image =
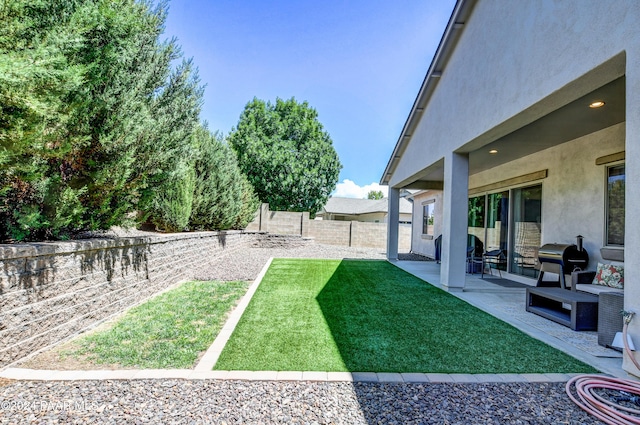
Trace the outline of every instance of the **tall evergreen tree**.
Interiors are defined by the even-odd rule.
[[[158,190],[181,164],[181,158],[191,155],[190,137],[197,125],[203,92],[192,64],[187,61],[172,71],[172,63],[182,56],[174,40],[160,42],[167,10],[165,2],[154,7],[150,1],[121,0],[6,0],[0,8],[0,180],[0,239],[32,239],[63,238],[81,230],[97,230],[125,224],[133,211],[149,206]]]
[[[201,230],[226,229],[244,227],[251,220],[246,220],[249,214],[252,218],[258,207],[258,201],[246,185],[246,178],[241,172],[234,153],[223,141],[220,134],[211,134],[206,128],[201,128],[195,133],[195,141],[198,154],[195,167],[197,181],[191,220],[192,229]]]

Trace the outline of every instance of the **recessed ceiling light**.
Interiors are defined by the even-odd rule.
[[[495,154],[499,152],[495,149],[493,149],[488,152],[491,154]]]
[[[599,108],[605,105],[605,102],[603,101],[594,101],[588,106],[591,108]]]

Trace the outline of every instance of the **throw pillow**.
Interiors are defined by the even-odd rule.
[[[606,264],[598,263],[596,274],[592,283],[594,284],[606,286],[619,289],[624,289],[624,266],[618,265]]]

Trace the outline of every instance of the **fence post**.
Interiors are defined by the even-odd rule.
[[[353,229],[355,221],[351,221],[350,223],[349,230],[349,242],[348,246],[350,247],[352,246],[353,234]]]
[[[309,212],[302,212],[301,217],[301,237],[306,238],[309,236]]]
[[[267,232],[268,228],[268,222],[269,204],[267,203],[262,203],[260,208],[259,227],[259,231],[262,232]]]

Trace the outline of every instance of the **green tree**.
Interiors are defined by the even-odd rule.
[[[195,69],[188,60],[176,67],[171,65],[182,57],[175,40],[160,41],[167,10],[165,2],[153,7],[151,2],[130,0],[5,0],[0,7],[0,194],[0,239],[32,240],[68,237],[77,231],[107,229],[114,225],[132,224],[128,218],[138,209],[151,210],[160,190],[170,190],[164,183],[178,172],[183,160],[191,154],[190,138],[198,123],[202,92]]]
[[[188,230],[208,230],[243,229],[255,216],[259,203],[248,180],[240,171],[235,154],[218,133],[212,133],[204,126],[198,126],[191,136],[190,142],[192,155],[182,160],[179,167],[157,188],[144,214],[145,218],[159,230],[172,232]]]
[[[245,177],[240,171],[235,154],[224,142],[221,134],[211,134],[205,127],[200,127],[194,134],[194,144],[197,154],[195,165],[196,184],[190,226],[193,230],[221,230],[233,228],[244,228],[253,217],[259,205],[257,199],[249,188]]]
[[[317,118],[318,114],[307,102],[299,103],[293,98],[287,100],[277,99],[275,105],[255,98],[245,106],[237,127],[229,136],[229,141],[237,155],[240,166],[261,201],[269,203],[273,210],[309,211],[312,216],[325,205],[338,180],[341,164],[330,137]]]
[[[194,192],[196,187],[195,172],[192,164],[185,162],[171,174],[154,197],[151,204],[151,211],[149,220],[155,225],[157,229],[169,232],[179,232],[188,229],[193,206]]]
[[[374,190],[370,190],[367,195],[367,199],[374,200],[379,200],[384,198],[384,195],[382,191],[380,190],[376,191]]]
[[[78,7],[78,1],[61,2],[5,0],[0,7],[0,240],[8,238],[25,239],[35,232],[42,231],[51,225],[65,225],[80,213],[78,206],[79,198],[86,190],[60,189],[58,208],[45,211],[42,207],[50,198],[50,188],[56,182],[46,172],[52,162],[56,162],[69,151],[72,143],[82,142],[82,138],[67,134],[66,126],[77,103],[71,94],[82,85],[82,67],[70,62],[65,53],[79,44],[68,27],[69,17]]]
[[[260,203],[251,184],[245,175],[241,174],[242,193],[241,191],[242,206],[241,210],[233,227],[235,229],[245,229],[249,223],[255,219]]]

